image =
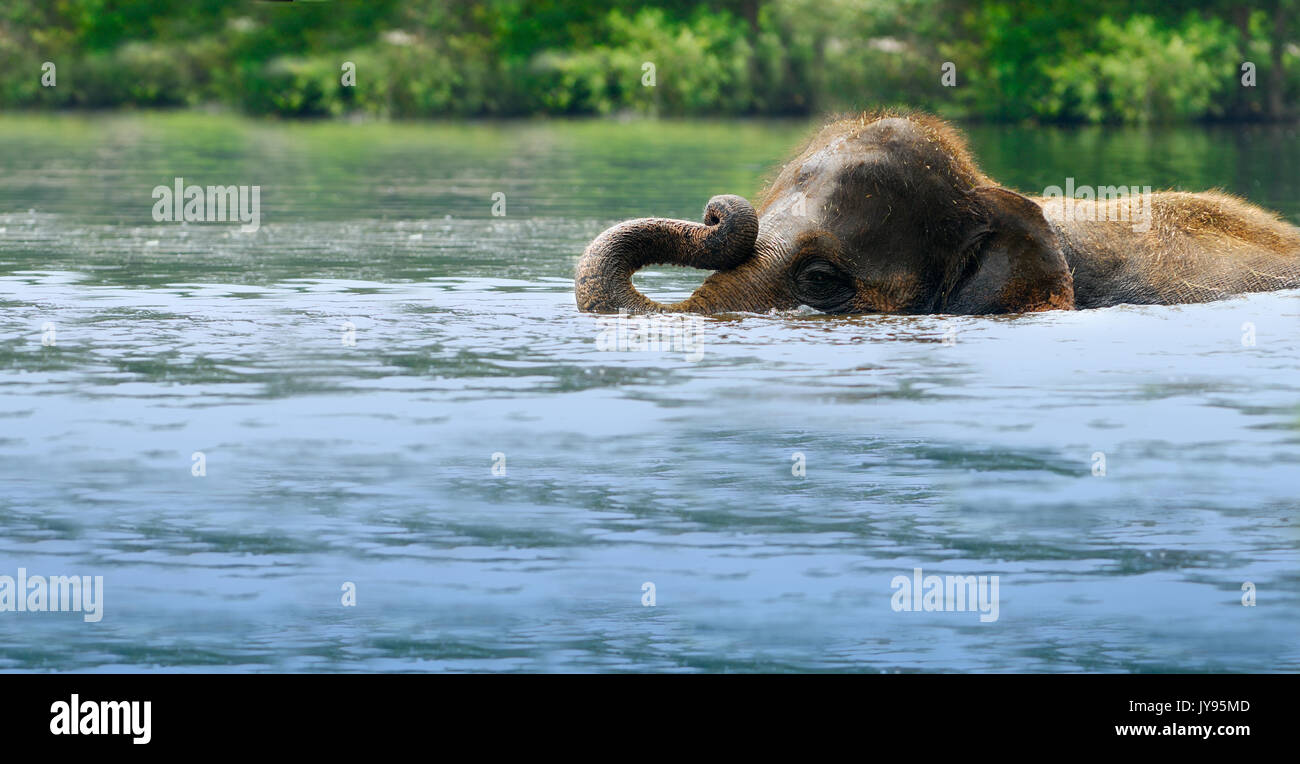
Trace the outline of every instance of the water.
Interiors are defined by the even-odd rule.
[[[0,670],[155,671],[1293,671],[1300,667],[1300,536],[1296,492],[1300,470],[1300,292],[1264,294],[1193,307],[1130,307],[1007,318],[752,316],[706,319],[703,353],[598,351],[599,318],[575,311],[570,277],[581,247],[614,219],[645,214],[695,218],[712,193],[753,194],[808,127],[805,123],[540,123],[471,125],[264,123],[200,114],[0,117],[0,575],[103,575],[104,619],[86,624],[78,613],[0,613]],[[1300,222],[1300,148],[1292,129],[1222,128],[1145,131],[978,127],[970,139],[987,172],[1026,191],[1066,182],[1230,189]],[[196,184],[261,184],[262,229],[153,223],[151,189],[179,175]],[[999,575],[999,619],[985,624],[976,612],[894,612],[891,581],[919,566],[928,575]],[[664,268],[637,278],[659,300],[684,297],[705,274]],[[357,606],[341,606],[343,582],[355,583]],[[1242,607],[1243,582],[1256,586],[1257,607]],[[494,192],[506,194],[506,217],[491,216]],[[195,451],[205,455],[206,477],[191,474]],[[642,606],[645,582],[654,583],[656,606]],[[1246,322],[1255,325],[1256,345],[1241,342]],[[45,324],[54,324],[55,346],[41,344]],[[344,321],[355,327],[355,346],[344,345]]]

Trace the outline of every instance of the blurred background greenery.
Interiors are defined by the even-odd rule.
[[[242,0],[4,0],[0,8],[0,108],[58,108],[227,106],[251,113],[290,116],[369,115],[398,118],[558,115],[801,115],[905,104],[964,119],[1058,122],[1156,122],[1293,119],[1293,98],[1300,89],[1300,48],[1293,42],[1300,19],[1300,0],[1228,1],[1142,0],[668,0],[651,4],[616,0],[346,0],[284,3]],[[57,87],[41,86],[41,64],[49,60],[57,65]],[[344,61],[355,62],[356,87],[341,84]],[[956,87],[941,85],[943,62],[955,64]],[[1242,64],[1254,63],[1257,87],[1242,86]],[[643,86],[643,63],[655,64],[655,86]]]

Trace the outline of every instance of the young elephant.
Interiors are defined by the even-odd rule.
[[[706,205],[703,223],[654,218],[626,221],[607,230],[590,244],[577,265],[575,289],[579,309],[594,312],[762,312],[806,305],[828,313],[994,314],[1110,306],[1122,303],[1169,304],[1212,301],[1238,293],[1300,287],[1300,231],[1270,213],[1227,194],[1166,192],[1093,201],[1056,197],[1029,198],[995,184],[976,167],[959,133],[938,119],[926,115],[884,113],[831,123],[783,170],[764,196],[759,213],[741,196],[717,196]],[[686,300],[669,306],[650,301],[631,286],[632,273],[654,263],[717,270]]]

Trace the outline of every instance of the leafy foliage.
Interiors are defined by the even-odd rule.
[[[643,113],[665,115],[803,114],[905,104],[969,118],[1079,122],[1133,122],[1286,117],[1300,85],[1299,50],[1291,40],[1300,16],[1300,0],[1272,0],[1260,8],[1243,2],[1004,0],[670,0],[649,6],[629,0],[383,0],[281,3],[231,3],[224,0],[7,0],[0,12],[0,107],[163,107],[222,103],[255,113],[299,117],[360,113],[396,117]],[[58,86],[41,87],[43,61],[58,64]],[[356,64],[356,87],[345,87],[339,78],[344,61]],[[945,61],[956,66],[957,86],[945,87],[939,79]],[[1241,66],[1251,61],[1259,87],[1243,87]],[[654,66],[654,86],[644,79],[648,63]]]

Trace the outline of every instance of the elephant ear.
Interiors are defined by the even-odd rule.
[[[1046,220],[1040,207],[1028,198],[1003,188],[987,186],[970,191],[968,227],[958,273],[941,306],[944,312],[963,314],[1018,313],[1075,308],[1073,279],[1057,236]]]

